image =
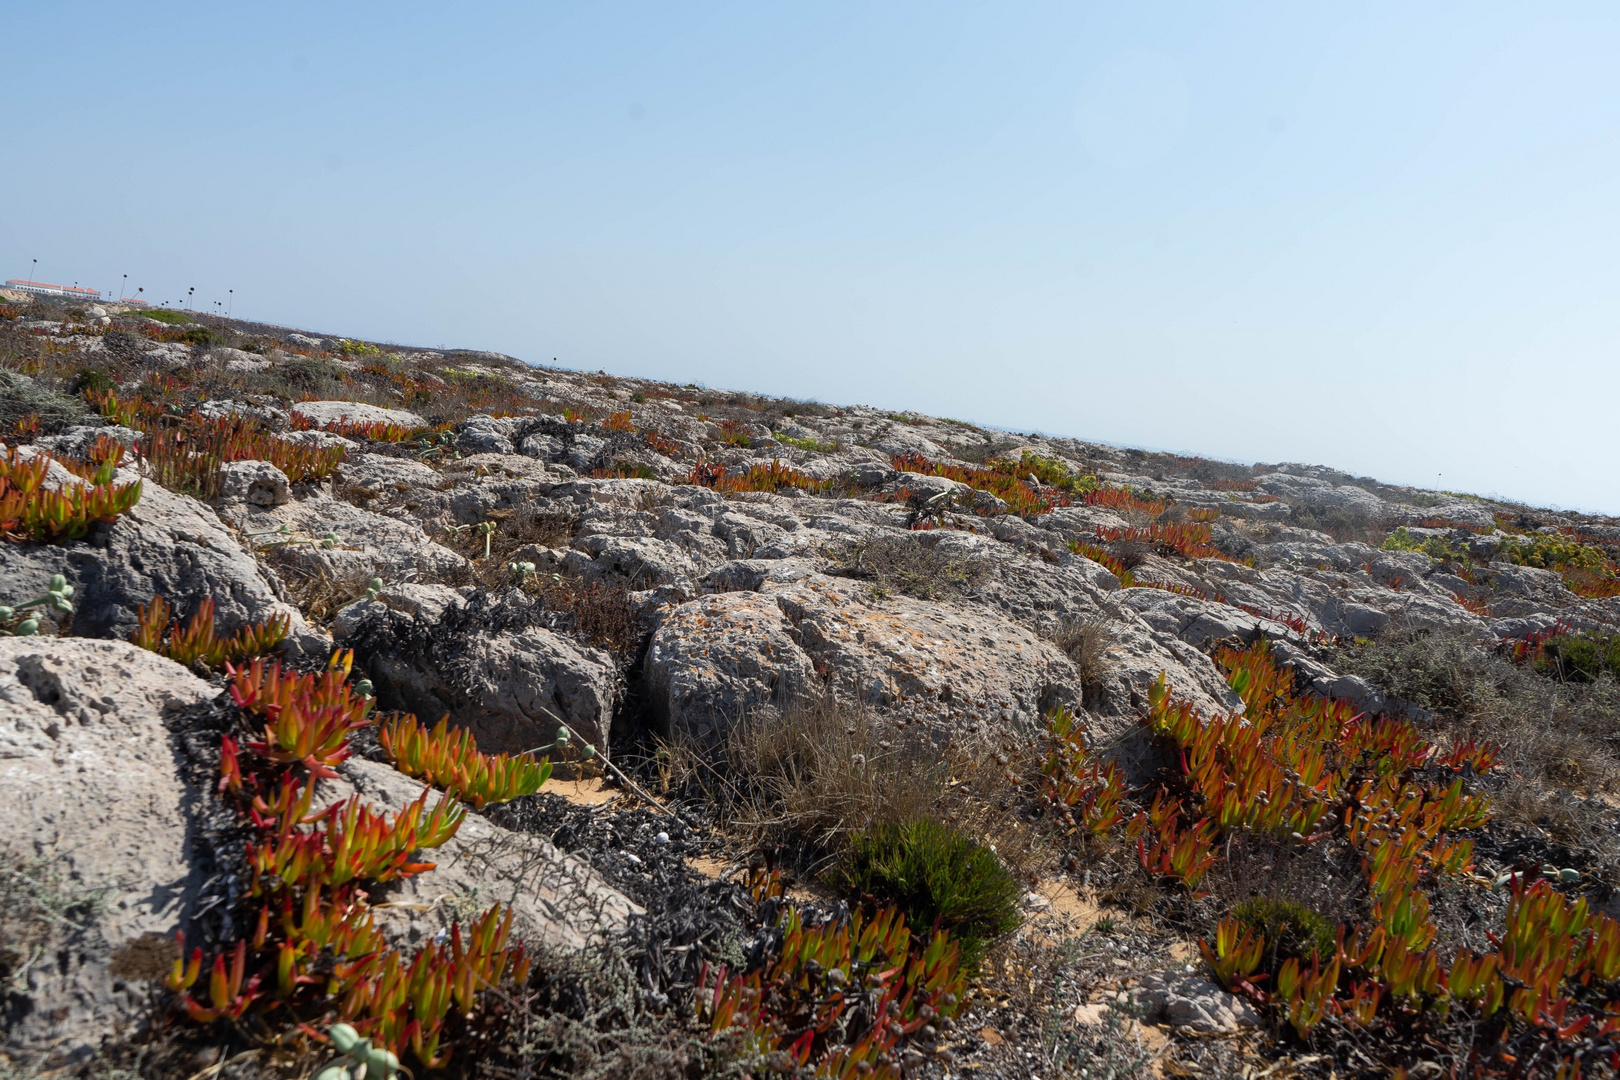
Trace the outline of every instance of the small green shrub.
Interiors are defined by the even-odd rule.
[[[1006,458],[994,458],[985,463],[995,471],[1020,477],[1034,475],[1042,484],[1054,487],[1065,492],[1084,494],[1098,490],[1100,483],[1096,476],[1089,474],[1078,474],[1062,459],[1040,455],[1025,448],[1016,462]]]
[[[1436,536],[1420,536],[1412,533],[1404,526],[1400,526],[1381,544],[1382,550],[1421,553],[1440,560],[1467,560],[1467,552],[1462,546]]]
[[[168,325],[190,324],[194,321],[188,316],[178,311],[163,309],[150,309],[137,313],[142,317]]]
[[[772,434],[776,440],[784,445],[811,452],[826,453],[833,453],[841,449],[836,441],[824,441],[813,437],[797,438],[778,432]]]
[[[1599,570],[1608,566],[1600,548],[1585,544],[1575,538],[1558,534],[1537,534],[1526,543],[1505,545],[1502,552],[1504,558],[1514,564],[1544,569],[1558,569],[1566,566]]]
[[[1532,662],[1537,672],[1571,682],[1594,682],[1606,671],[1620,677],[1620,635],[1604,634],[1571,633],[1552,636],[1543,641]]]
[[[99,368],[85,366],[77,371],[67,388],[70,393],[76,395],[84,395],[88,393],[104,393],[115,389],[115,382],[106,371]]]
[[[1023,889],[994,853],[954,829],[922,816],[897,825],[881,825],[852,836],[848,853],[835,875],[836,884],[849,892],[897,905],[915,928],[937,926],[950,932],[962,945],[964,963],[974,967],[990,941],[1022,924],[1019,905]]]
[[[1241,902],[1234,907],[1232,914],[1244,928],[1263,934],[1266,941],[1263,968],[1275,972],[1289,957],[1308,962],[1313,954],[1325,959],[1333,957],[1336,944],[1336,930],[1325,917],[1303,904],[1291,901],[1258,896]]]
[[[376,345],[344,338],[339,340],[336,344],[337,350],[347,356],[356,357],[378,357],[382,356],[382,350]]]

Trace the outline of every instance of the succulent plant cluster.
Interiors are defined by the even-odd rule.
[[[210,670],[218,670],[224,665],[273,654],[289,630],[290,620],[286,614],[275,615],[262,622],[245,626],[229,637],[218,636],[215,625],[215,604],[212,597],[205,597],[183,628],[164,599],[159,593],[149,604],[137,608],[137,626],[131,637],[132,643],[189,667],[201,665]]]
[[[254,929],[230,951],[214,956],[206,996],[191,993],[205,967],[201,948],[176,961],[168,982],[196,1022],[240,1021],[251,1015],[265,1030],[304,1031],[313,1023],[334,1024],[331,1043],[352,1062],[341,1067],[357,1076],[361,1064],[386,1076],[406,1053],[427,1069],[443,1067],[453,1051],[446,1029],[471,1022],[491,989],[525,981],[529,962],[521,946],[508,946],[514,920],[510,908],[491,907],[465,932],[459,924],[408,956],[388,945],[372,921],[368,890],[381,883],[430,871],[433,863],[417,861],[418,852],[439,847],[455,835],[467,812],[453,795],[440,795],[429,809],[429,791],[394,814],[377,811],[357,796],[314,810],[315,783],[350,755],[349,732],[368,723],[371,702],[348,683],[350,656],[340,652],[322,674],[294,675],[262,660],[229,671],[231,698],[260,725],[261,738],[222,738],[220,791],[253,831],[245,852],[253,876],[243,898],[242,924]]]
[[[1161,554],[1193,559],[1210,558],[1231,562],[1238,562],[1211,544],[1212,531],[1208,523],[1156,523],[1145,526],[1105,529],[1099,527],[1096,532],[1099,541],[1104,544],[1121,542],[1145,546]]]
[[[380,744],[397,770],[446,791],[476,809],[538,792],[552,772],[551,760],[526,754],[514,757],[504,753],[489,755],[479,752],[473,733],[464,728],[451,730],[446,716],[430,731],[411,714],[403,714],[382,722],[378,732]]]
[[[994,495],[1006,504],[1007,512],[1022,516],[1034,516],[1046,513],[1055,508],[1072,504],[1069,495],[1057,488],[1050,488],[1031,481],[1031,475],[1009,462],[999,467],[993,464],[986,466],[956,465],[934,461],[920,454],[910,453],[895,456],[892,460],[893,468],[903,471],[942,477]]]
[[[704,970],[697,987],[709,997],[702,1010],[722,1056],[740,1062],[750,1075],[800,1073],[841,1080],[898,1080],[903,1075],[896,1051],[902,1039],[915,1036],[930,1041],[958,1010],[967,984],[958,962],[959,946],[945,930],[933,933],[925,942],[915,941],[903,915],[888,907],[868,916],[857,910],[846,920],[833,919],[806,928],[798,909],[788,906],[779,925],[781,945],[763,966],[745,975],[730,975],[725,967]],[[781,897],[781,884],[776,872],[756,872],[749,883],[756,902]]]
[[[415,426],[405,425],[384,421],[362,421],[345,418],[325,424],[323,429],[329,433],[352,439],[363,439],[374,442],[397,443],[420,439],[423,435],[436,434],[446,427]],[[290,425],[298,429],[296,421],[303,418],[294,412],[295,423]]]
[[[769,464],[756,464],[741,472],[730,472],[722,462],[700,462],[692,466],[683,482],[728,493],[753,492],[775,492],[787,489],[815,492],[824,490],[830,486],[829,482],[818,480],[774,458]]]
[[[84,479],[53,488],[45,484],[52,458],[41,453],[24,460],[15,447],[7,448],[0,462],[0,537],[13,542],[59,543],[83,538],[95,524],[110,523],[134,507],[141,497],[141,481],[121,484],[112,482],[123,448],[111,440],[105,441],[118,449],[114,455],[99,440],[92,453],[103,453],[102,459],[80,464],[75,473]]]
[[[1579,885],[1579,872],[1549,866],[1539,879],[1519,872],[1491,881],[1474,875],[1472,832],[1488,823],[1488,800],[1470,789],[1470,780],[1495,768],[1498,749],[1466,739],[1437,748],[1405,720],[1363,715],[1347,702],[1295,691],[1292,673],[1278,665],[1264,640],[1246,649],[1220,649],[1215,656],[1245,708],[1242,714],[1208,717],[1176,698],[1162,677],[1150,691],[1146,724],[1176,752],[1176,776],[1127,795],[1147,804],[1126,826],[1142,868],[1163,882],[1192,890],[1221,856],[1225,838],[1245,833],[1296,846],[1330,844],[1359,861],[1365,888],[1363,916],[1339,927],[1332,947],[1318,944],[1288,956],[1268,947],[1266,931],[1235,913],[1223,918],[1201,952],[1219,982],[1274,1011],[1303,1039],[1327,1020],[1353,1028],[1411,1033],[1464,1009],[1481,1032],[1474,1069],[1520,1068],[1518,1075],[1576,1075],[1578,1058],[1607,1060],[1620,1051],[1620,923],[1559,891]],[[1054,748],[1046,766],[1048,798],[1075,815],[1076,824],[1118,822],[1118,779],[1090,761],[1072,720],[1058,715],[1052,725]],[[1469,887],[1511,891],[1503,926],[1490,936],[1495,950],[1441,956],[1429,895],[1445,879]]]

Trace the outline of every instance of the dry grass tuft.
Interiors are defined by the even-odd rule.
[[[1050,636],[1050,640],[1070,657],[1080,669],[1082,682],[1083,706],[1088,707],[1096,705],[1100,698],[1110,663],[1108,651],[1118,640],[1107,616],[1099,613],[1086,617],[1072,617],[1061,620]]]
[[[834,573],[873,581],[873,592],[880,596],[897,593],[928,600],[936,600],[968,591],[982,574],[982,567],[976,559],[942,550],[939,536],[931,535],[899,535],[872,532],[840,550],[828,552]]]
[[[947,824],[969,836],[993,843],[998,854],[1022,879],[1038,859],[1036,834],[1017,820],[1022,782],[1039,774],[1039,749],[1026,740],[1010,740],[1002,747],[947,738],[920,725],[886,719],[828,696],[787,706],[781,713],[761,712],[734,726],[718,748],[677,740],[664,747],[665,785],[713,805],[721,818],[746,841],[783,852],[804,867],[818,870],[843,853],[851,836],[872,829],[926,818]]]
[[[1571,795],[1612,796],[1620,791],[1620,683],[1607,673],[1593,682],[1560,681],[1463,636],[1391,629],[1375,642],[1343,647],[1333,664],[1344,673],[1362,676],[1391,698],[1408,701],[1434,712],[1439,723],[1454,740],[1473,739],[1501,744],[1503,767],[1493,777],[1492,810],[1498,821],[1541,826],[1559,843],[1592,852],[1620,880],[1620,846],[1599,807]]]

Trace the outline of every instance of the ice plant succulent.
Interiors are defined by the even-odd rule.
[[[331,664],[320,674],[287,674],[278,662],[256,658],[244,667],[227,666],[230,696],[241,709],[262,719],[263,740],[248,743],[249,748],[276,763],[301,762],[313,776],[332,776],[331,767],[349,757],[348,732],[367,725],[372,701],[355,693],[347,681],[353,654],[344,652],[335,655]]]
[[[967,985],[958,963],[958,946],[948,932],[938,931],[919,943],[898,911],[886,907],[869,916],[858,910],[847,918],[806,927],[797,909],[789,907],[779,927],[781,945],[760,969],[745,975],[730,975],[723,966],[711,974],[706,965],[698,983],[701,991],[713,986],[702,1013],[723,1055],[747,1069],[813,1073],[818,1077],[900,1079],[897,1046],[903,1038],[934,1028],[957,1013]],[[761,884],[757,875],[753,883],[757,899]]]
[[[200,664],[210,669],[256,657],[267,657],[275,651],[288,632],[291,617],[280,613],[262,622],[245,626],[229,637],[219,637],[215,629],[215,605],[212,597],[205,597],[184,628],[172,617],[173,611],[160,594],[154,596],[150,605],[140,605],[137,610],[137,626],[131,637],[133,643],[145,649],[161,654],[189,667]]]
[[[373,923],[368,899],[374,886],[434,869],[417,854],[441,846],[455,835],[467,812],[452,795],[423,794],[393,814],[372,807],[358,794],[317,811],[314,788],[349,752],[347,733],[367,720],[368,701],[348,686],[349,656],[340,653],[321,675],[291,675],[261,661],[230,671],[230,691],[245,715],[263,724],[264,739],[222,738],[219,791],[239,812],[251,834],[244,851],[252,875],[234,919],[247,933],[214,959],[206,994],[192,993],[205,967],[201,948],[175,962],[168,983],[194,1021],[239,1021],[252,1011],[265,1022],[314,1035],[316,1024],[327,1027],[340,1056],[326,1076],[391,1075],[406,1054],[422,1069],[442,1069],[452,1058],[458,1034],[475,1020],[489,990],[523,984],[529,963],[521,945],[509,944],[514,925],[511,909],[489,908],[468,928],[453,923],[446,934],[408,955],[390,946]]]
[[[446,716],[430,731],[409,713],[387,720],[378,728],[379,742],[396,768],[457,796],[475,809],[538,792],[553,771],[549,759],[526,754],[513,757],[504,753],[489,755],[479,752],[473,734],[466,728],[450,729]]]
[[[59,543],[84,538],[93,525],[110,523],[133,508],[141,497],[141,481],[121,484],[112,483],[112,468],[98,465],[93,482],[70,482],[57,487],[46,486],[51,458],[43,453],[24,459],[13,446],[0,459],[0,537],[13,542]]]

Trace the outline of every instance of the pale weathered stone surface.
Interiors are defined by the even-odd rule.
[[[1171,972],[1157,972],[1144,976],[1137,1000],[1148,1009],[1146,1018],[1177,1030],[1206,1035],[1234,1034],[1241,1029],[1259,1027],[1261,1016],[1248,1001],[1227,991],[1200,975],[1187,975]]]
[[[340,495],[364,506],[376,499],[384,502],[408,500],[413,494],[420,496],[438,490],[444,479],[431,468],[419,461],[377,454],[361,454],[346,455],[336,474],[336,488]]]
[[[362,585],[375,576],[391,581],[420,577],[434,579],[459,574],[468,563],[463,556],[432,540],[416,522],[383,516],[338,499],[321,489],[303,490],[285,504],[274,506],[241,505],[227,512],[233,524],[245,533],[255,534],[257,544],[278,543],[287,559],[313,574],[323,574],[344,585]],[[289,543],[273,533],[285,527],[293,541]]]
[[[322,425],[341,422],[358,423],[383,423],[411,427],[425,427],[422,417],[413,412],[348,401],[315,401],[298,403],[293,406],[294,412]]]
[[[224,499],[239,499],[253,506],[266,507],[283,505],[291,499],[288,477],[270,462],[249,460],[225,463],[221,468],[221,494]]]
[[[765,707],[779,708],[811,692],[818,682],[813,662],[793,634],[791,624],[774,597],[755,592],[729,592],[701,598],[676,608],[664,621],[648,649],[646,671],[653,705],[667,731],[706,740],[719,736],[739,721]]]
[[[1079,673],[1067,656],[1031,632],[994,614],[900,596],[876,600],[864,584],[806,573],[795,580],[761,582],[764,591],[713,595],[675,608],[662,623],[649,649],[646,667],[655,706],[671,730],[704,738],[723,731],[744,715],[763,706],[779,706],[825,685],[877,708],[906,708],[963,722],[1031,724],[1043,710],[1063,701],[1080,702]]]
[[[189,797],[178,775],[164,713],[211,700],[217,691],[173,662],[121,641],[0,637],[0,800],[8,810],[8,826],[0,847],[7,871],[28,873],[42,883],[57,875],[56,891],[103,900],[93,922],[66,947],[29,964],[25,981],[28,1008],[3,1036],[10,1049],[53,1050],[63,1058],[82,1057],[117,1027],[133,1025],[146,1005],[146,987],[116,980],[107,969],[114,948],[145,933],[172,934],[182,919],[188,895],[200,883],[192,881],[183,802]]]

